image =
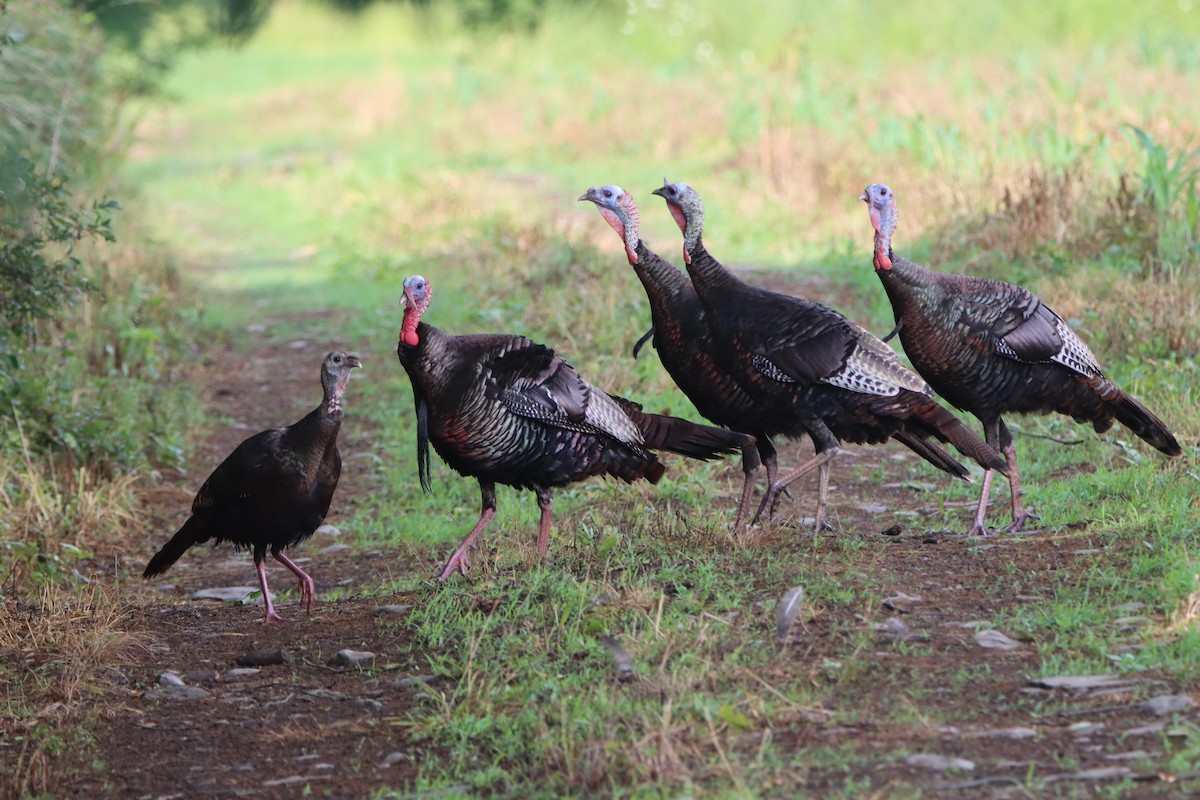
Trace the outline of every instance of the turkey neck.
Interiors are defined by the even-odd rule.
[[[891,252],[889,247],[891,268],[875,270],[888,295],[897,322],[905,322],[900,332],[901,341],[908,347],[906,334],[914,334],[925,320],[936,320],[940,315],[949,316],[953,310],[945,306],[950,297],[943,285],[947,276],[927,269]]]
[[[325,395],[320,405],[298,422],[287,430],[288,448],[297,453],[303,454],[308,470],[314,470],[337,449],[337,439],[343,417],[342,397],[345,387],[345,378],[340,384],[332,375],[323,381]]]
[[[702,238],[698,236],[695,244],[689,252],[690,262],[686,265],[693,284],[699,296],[712,298],[719,294],[742,286],[742,282],[709,253],[703,243]]]
[[[638,261],[632,265],[646,292],[651,308],[652,321],[656,328],[673,325],[672,316],[669,310],[680,298],[685,297],[692,288],[690,282],[684,274],[674,266],[649,249],[639,240],[636,250]]]
[[[450,385],[453,378],[453,368],[463,363],[456,351],[461,350],[463,337],[448,334],[422,321],[418,323],[415,332],[418,338],[418,345],[412,346],[400,341],[397,348],[397,354],[401,363],[406,369],[415,388],[419,388],[420,393],[431,399],[436,398],[448,391],[454,404],[459,400],[458,393]]]

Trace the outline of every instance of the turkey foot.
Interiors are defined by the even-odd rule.
[[[1015,515],[1010,523],[1004,529],[1005,532],[1013,533],[1025,530],[1026,523],[1035,523],[1039,521],[1038,515],[1031,511],[1022,510],[1019,514]]]
[[[469,555],[469,551],[476,548],[472,543],[463,543],[452,555],[439,575],[437,579],[439,583],[445,582],[456,570],[464,576],[466,576],[470,567]]]
[[[306,606],[306,613],[311,614],[314,599],[315,589],[314,580],[297,565],[281,552],[276,551],[272,553],[273,557],[289,569],[298,579],[301,604]]]

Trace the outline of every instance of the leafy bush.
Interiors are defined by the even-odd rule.
[[[93,201],[90,207],[76,207],[65,179],[40,176],[31,161],[5,147],[0,151],[0,255],[0,306],[3,310],[0,351],[11,363],[15,358],[11,344],[29,345],[37,335],[36,323],[54,319],[93,287],[84,274],[82,264],[74,251],[75,243],[87,236],[113,241],[110,212],[118,206],[114,200]]]

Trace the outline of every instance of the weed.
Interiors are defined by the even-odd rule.
[[[141,645],[140,636],[122,630],[127,611],[117,600],[115,592],[95,585],[81,591],[66,591],[54,584],[46,584],[33,602],[16,604],[0,615],[0,660],[11,683],[4,697],[3,731],[14,747],[5,749],[9,787],[17,797],[54,790],[62,771],[72,769],[72,761],[62,758],[82,734],[74,728],[87,700],[108,690],[112,667],[129,662],[133,650]]]

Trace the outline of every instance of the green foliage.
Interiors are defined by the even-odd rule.
[[[84,265],[75,253],[75,244],[86,237],[114,241],[110,213],[118,207],[114,200],[95,200],[90,207],[77,207],[65,179],[43,177],[29,160],[5,147],[0,153],[0,247],[0,306],[4,311],[0,333],[0,357],[8,358],[10,367],[16,367],[16,353],[36,340],[37,324],[57,319],[85,293],[95,289],[84,273]]]
[[[1185,271],[1195,271],[1200,262],[1200,207],[1196,184],[1200,169],[1197,159],[1200,154],[1200,148],[1175,150],[1155,140],[1151,134],[1137,127],[1129,127],[1128,136],[1140,148],[1142,199],[1152,212],[1157,234],[1146,264],[1146,276],[1159,279],[1168,278]]]

